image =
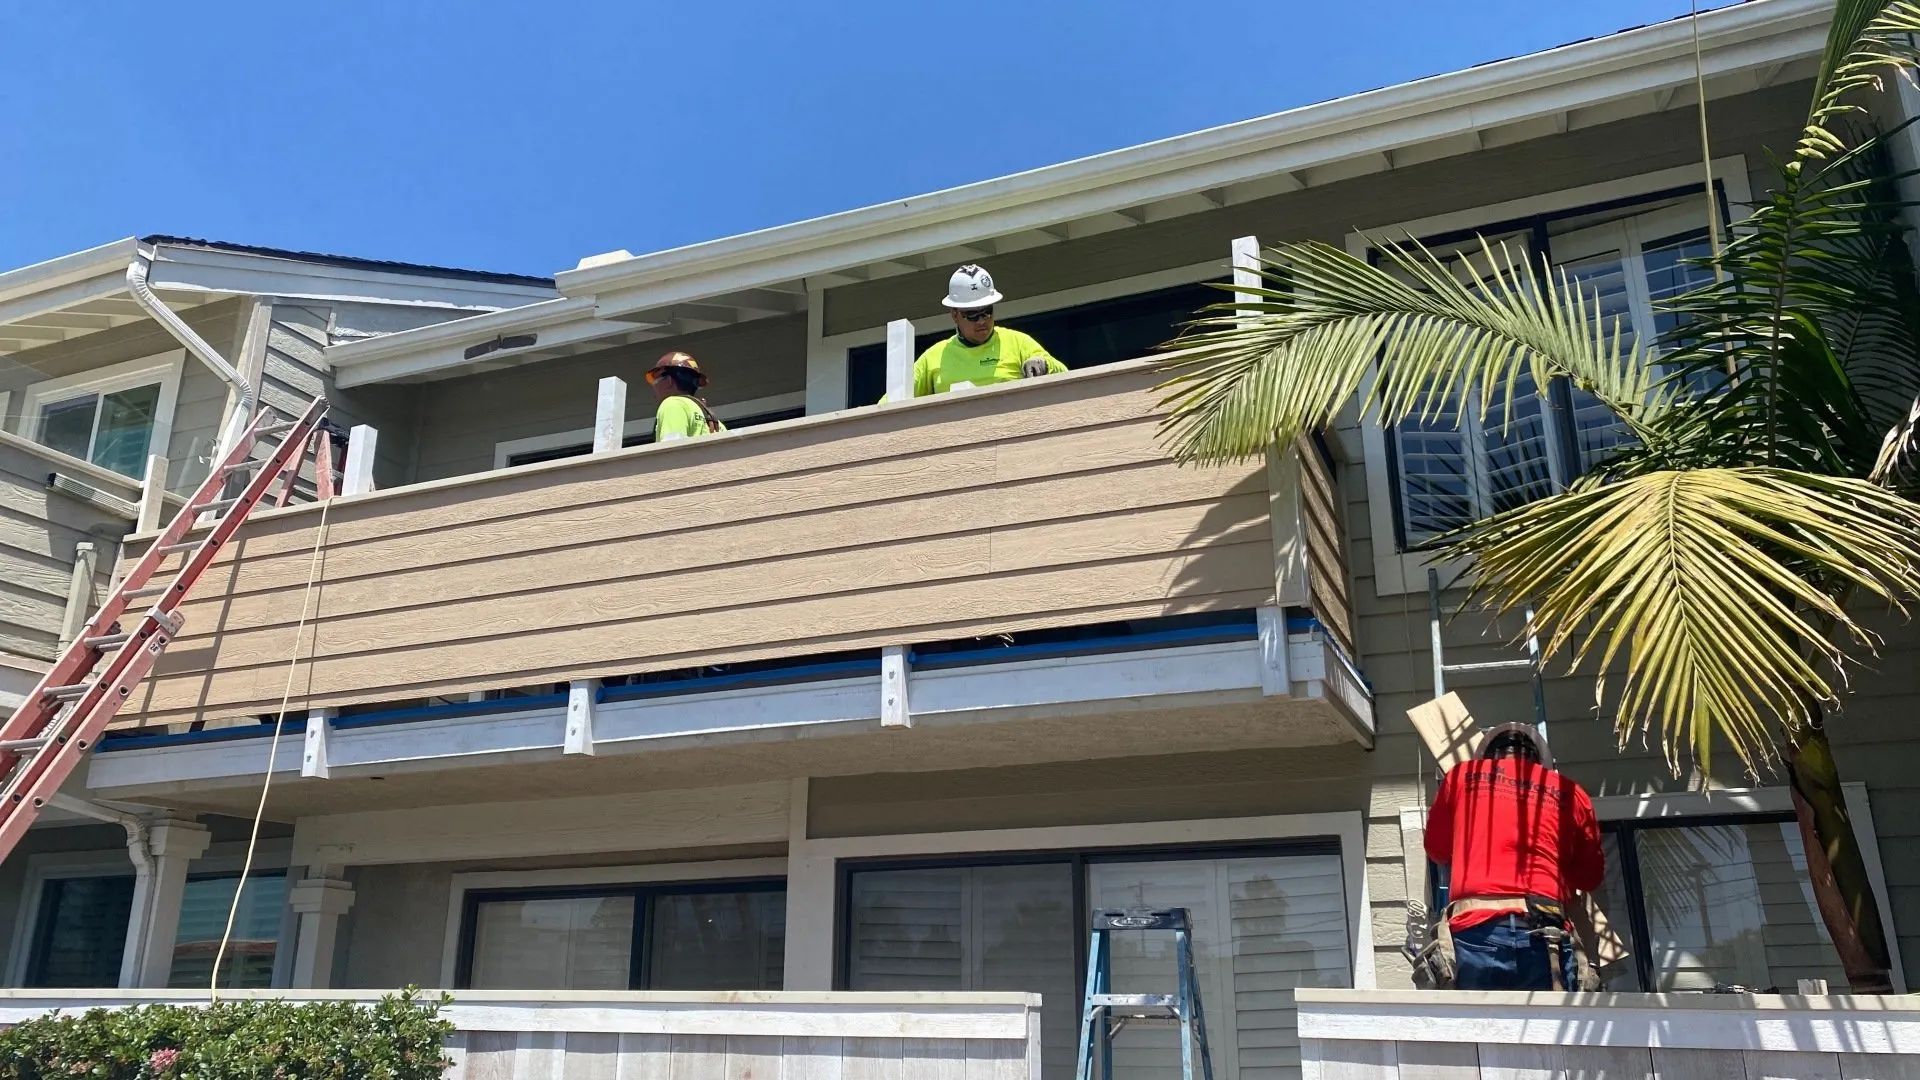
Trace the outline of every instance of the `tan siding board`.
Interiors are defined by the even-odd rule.
[[[616,562],[622,551],[597,545],[661,535],[698,538],[685,554],[687,566],[713,565],[743,558],[772,557],[822,549],[885,510],[892,519],[888,536],[909,537],[1000,526],[1040,518],[1061,505],[1096,514],[1236,494],[1261,479],[1247,468],[1172,470],[1136,429],[1116,428],[1033,440],[1068,451],[1048,458],[1023,479],[995,485],[994,448],[987,445],[923,456],[911,464],[854,462],[837,469],[724,487],[660,492],[617,503],[584,506],[351,541],[330,525],[326,556],[328,585],[373,575],[491,560],[487,574],[508,574],[511,564],[538,555],[582,548]],[[223,559],[245,558],[249,571],[235,583],[233,595],[305,586],[311,554],[311,533],[302,529],[303,547],[288,547],[258,536],[241,540]],[[776,519],[784,521],[777,531],[758,524]],[[1118,445],[1111,454],[1098,449],[1111,440]],[[995,498],[982,499],[981,489],[990,488]]]
[[[118,548],[111,535],[125,530],[129,522],[77,500],[48,490],[45,480],[55,467],[45,459],[14,446],[0,445],[0,650],[50,660],[55,653],[78,543],[94,543],[102,571],[110,567]]]
[[[457,685],[477,689],[543,682],[564,672],[570,677],[734,662],[773,655],[806,655],[897,642],[971,636],[982,631],[1106,621],[1116,604],[1134,616],[1251,607],[1264,596],[1253,583],[1271,574],[1268,549],[1257,541],[1172,556],[1159,555],[1022,574],[1007,574],[768,603],[723,619],[708,611],[609,621],[581,627],[530,630],[516,635],[452,640],[418,648],[396,648],[380,635],[367,634],[345,643],[347,655],[319,657],[302,672],[292,707],[411,698]],[[248,712],[277,700],[294,647],[292,627],[247,633],[249,650],[205,676],[207,655],[236,657],[224,644],[170,650],[164,662],[184,667],[148,681],[149,695],[122,726],[138,725],[140,712],[191,711],[204,702],[210,711]],[[385,621],[397,637],[408,617],[404,612]],[[496,615],[487,614],[486,630],[500,625]]]
[[[1249,477],[1232,484],[1150,473],[1137,485],[1118,486],[1104,473],[1035,486],[1016,504],[970,492],[938,499],[953,511],[909,506],[911,517],[886,504],[676,534],[687,550],[672,577],[646,578],[635,599],[674,609],[740,605],[831,589],[883,587],[926,574],[947,576],[1117,558],[1176,549],[1190,543],[1266,539],[1270,528]],[[464,556],[435,565],[428,550],[414,568],[394,573],[355,574],[328,552],[327,583],[312,608],[314,619],[325,623],[413,606],[472,601],[488,620],[509,619],[516,595],[534,592],[566,602],[555,581],[608,590],[591,597],[592,610],[628,610],[618,596],[637,568],[656,566],[661,548],[656,534],[645,530],[635,537],[552,548],[530,542],[524,554],[471,558],[472,547],[453,535],[442,550]],[[213,635],[290,624],[300,616],[306,569],[274,560],[290,580],[273,591],[211,594],[184,606],[190,629],[178,639],[183,644]],[[1126,514],[1127,529],[1116,529],[1107,515]],[[549,525],[527,530],[543,540],[555,532]],[[1076,516],[1064,523],[1051,520],[1061,507]],[[671,521],[670,515],[649,513],[645,522]]]
[[[315,704],[408,699],[455,684],[471,689],[954,637],[982,632],[1249,606],[1271,599],[1271,545],[1263,472],[1255,467],[1187,471],[1160,457],[1154,442],[1150,370],[1122,369],[1098,376],[814,424],[750,438],[681,444],[335,507],[328,534],[341,559],[326,561],[316,618],[301,640],[315,660],[298,689]],[[303,513],[267,519],[186,613],[193,633],[170,650],[147,690],[148,718],[194,710],[251,711],[278,699],[302,601],[314,520]],[[673,575],[657,574],[664,531],[688,554]],[[434,566],[435,550],[472,561]],[[691,491],[679,481],[692,475],[707,482]]]
[[[1254,234],[1265,243],[1317,239],[1338,244],[1352,229],[1374,227],[1699,162],[1697,119],[1685,110],[1676,110],[1365,176],[1234,206],[995,256],[989,264],[1001,289],[1013,297],[1029,297],[1206,261],[1225,264],[1231,239]],[[831,335],[878,328],[891,319],[935,315],[951,266],[943,265],[925,271],[832,289],[825,294],[824,333]],[[1715,154],[1743,153],[1758,161],[1762,145],[1791,146],[1794,118],[1804,115],[1809,85],[1797,83],[1711,103]]]

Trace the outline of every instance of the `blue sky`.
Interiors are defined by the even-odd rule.
[[[571,267],[580,256],[622,247],[641,253],[965,183],[1479,63],[1686,13],[1685,0],[1528,0],[1219,3],[851,0],[822,4],[747,2],[406,2],[141,4],[11,0],[0,7],[7,62],[0,74],[0,270],[133,234],[168,234],[541,275]]]

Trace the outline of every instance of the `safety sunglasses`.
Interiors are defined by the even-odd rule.
[[[666,377],[666,369],[653,369],[646,372],[644,377],[647,383],[651,385],[657,382],[661,379]]]
[[[994,313],[991,307],[961,311],[960,316],[968,322],[979,323],[992,319]]]

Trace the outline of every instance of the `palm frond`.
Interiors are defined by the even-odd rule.
[[[1571,666],[1625,664],[1617,721],[1621,739],[1643,730],[1657,731],[1675,767],[1687,748],[1707,768],[1712,735],[1720,732],[1750,769],[1770,760],[1774,741],[1769,719],[1798,716],[1803,700],[1833,701],[1832,672],[1841,671],[1852,650],[1872,650],[1876,640],[1833,597],[1847,589],[1899,606],[1920,588],[1920,506],[1864,480],[1762,468],[1669,471],[1585,486],[1468,526],[1447,551],[1476,559],[1477,589],[1504,611],[1533,602],[1547,658],[1570,654]]]
[[[1920,489],[1920,396],[1916,396],[1906,415],[1893,425],[1887,433],[1869,478],[1874,482],[1911,495]]]
[[[1795,153],[1795,162],[1821,160],[1844,150],[1847,144],[1835,125],[1845,117],[1864,115],[1867,109],[1856,98],[1862,90],[1882,90],[1884,75],[1903,74],[1920,62],[1920,5],[1906,0],[1837,0],[1807,121]]]
[[[1920,299],[1900,211],[1907,205],[1900,197],[1884,137],[1868,136],[1832,160],[1806,171],[1778,165],[1778,181],[1716,260],[1716,281],[1661,305],[1679,324],[1662,342],[1676,386],[1700,390],[1663,415],[1642,443],[1620,454],[1621,472],[1654,471],[1676,467],[1767,465],[1854,476],[1865,475],[1878,450],[1880,435],[1920,389]]]
[[[1482,241],[1479,259],[1468,258],[1470,281],[1463,281],[1418,243],[1378,243],[1384,268],[1322,243],[1289,244],[1269,252],[1262,270],[1269,287],[1255,291],[1252,303],[1216,305],[1197,325],[1205,332],[1182,339],[1183,351],[1163,361],[1173,374],[1162,387],[1171,412],[1161,438],[1184,460],[1229,460],[1249,457],[1331,423],[1337,412],[1358,392],[1385,424],[1436,410],[1453,393],[1484,412],[1497,400],[1509,403],[1525,375],[1538,387],[1560,377],[1593,394],[1632,426],[1650,422],[1666,404],[1645,348],[1625,335],[1619,320],[1602,318],[1598,298],[1559,270],[1544,271]]]

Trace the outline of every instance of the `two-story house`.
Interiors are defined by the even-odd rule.
[[[378,492],[260,513],[186,607],[189,624],[84,774],[91,797],[168,810],[155,876],[233,892],[233,849],[270,778],[268,835],[249,900],[258,983],[341,988],[1022,991],[1041,993],[1046,1075],[1069,1076],[1090,909],[1183,905],[1195,914],[1216,1065],[1226,1077],[1295,1075],[1297,988],[1406,986],[1406,909],[1426,878],[1417,837],[1434,776],[1403,715],[1433,688],[1425,545],[1450,526],[1578,475],[1583,414],[1532,400],[1510,424],[1345,425],[1315,447],[1233,467],[1179,468],[1162,451],[1151,353],[1222,292],[1235,240],[1321,240],[1365,253],[1368,236],[1505,237],[1582,274],[1641,336],[1657,332],[1650,302],[1696,282],[1708,213],[1734,216],[1767,184],[1768,154],[1795,139],[1830,11],[1820,0],[1753,0],[1698,19],[1711,152],[1702,159],[1692,24],[1661,24],[942,192],[662,252],[593,256],[555,278],[558,297],[323,347],[313,367],[380,437]],[[1608,907],[1629,930],[1635,961],[1612,977],[1622,991],[1841,979],[1778,779],[1672,777],[1655,754],[1617,747],[1588,677],[1555,677],[1545,693],[1555,757],[1595,793],[1609,836]],[[1887,803],[1910,795],[1916,743],[1898,724],[1920,702],[1910,634],[1900,630],[1833,728],[1890,929],[1906,959],[1920,959],[1920,844]],[[118,850],[76,851],[75,829],[44,829],[0,874],[18,915],[10,953],[15,980],[42,978],[54,954],[77,979],[119,972]],[[1069,364],[1069,374],[885,405],[889,323],[911,319],[914,348],[951,330],[939,305],[951,269],[984,262],[1008,297],[997,313]],[[668,348],[698,356],[728,434],[654,445],[641,373]],[[1509,658],[1513,631],[1470,613],[1443,624],[1448,660]],[[1510,671],[1456,686],[1483,718],[1531,719],[1530,687]],[[207,940],[180,915],[177,889],[133,931],[151,956]],[[1163,958],[1127,944],[1118,961],[1126,982]]]

